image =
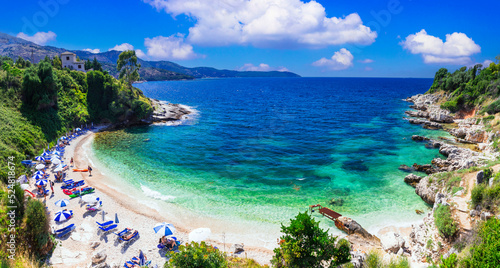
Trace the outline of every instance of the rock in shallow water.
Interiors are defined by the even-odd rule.
[[[404,182],[414,187],[419,183],[422,178],[423,177],[418,176],[414,174],[409,174],[404,178]]]

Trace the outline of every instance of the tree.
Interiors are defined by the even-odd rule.
[[[52,63],[52,64],[55,68],[60,70],[61,68],[62,70],[62,62],[58,55],[54,56]]]
[[[24,59],[20,56],[17,57],[19,58],[17,58],[15,66],[19,68],[24,68],[26,67],[26,63]]]
[[[140,69],[141,65],[137,63],[138,59],[134,50],[123,51],[119,56],[119,58],[117,61],[117,69],[120,73],[118,78],[123,79],[129,84],[127,85],[131,86],[133,82],[137,81],[140,77],[138,71]]]
[[[97,60],[95,56],[94,59],[92,63],[92,67],[94,71],[100,71],[102,72],[103,70],[101,65]]]
[[[327,230],[322,230],[319,226],[319,222],[317,222],[306,212],[298,214],[290,223],[290,226],[281,225],[281,232],[285,234],[280,238],[279,248],[274,249],[274,255],[271,262],[275,267],[308,267],[312,268],[321,267],[335,267],[350,260],[350,255],[349,253],[350,247],[347,241],[339,241],[339,247],[335,246],[336,237],[329,235]]]
[[[92,62],[88,59],[87,59],[84,64],[85,71],[86,70],[88,70],[93,68],[92,66]]]

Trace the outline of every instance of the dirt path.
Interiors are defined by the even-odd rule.
[[[472,224],[470,216],[470,210],[468,201],[472,200],[471,199],[471,192],[474,187],[477,175],[478,172],[470,173],[466,174],[462,181],[460,186],[464,188],[464,194],[452,198],[453,202],[456,203],[456,208],[455,215],[458,220],[460,225],[461,231],[466,232],[470,232],[472,229]],[[496,165],[492,167],[494,172],[498,172],[500,169],[500,165]]]

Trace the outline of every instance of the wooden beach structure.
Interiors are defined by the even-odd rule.
[[[316,209],[321,214],[327,218],[333,221],[334,221],[336,227],[341,230],[344,231],[349,230],[344,225],[339,219],[342,215],[334,211],[329,208],[321,206],[320,204],[315,204],[317,205],[310,205],[309,208],[310,213],[312,213],[316,211]]]

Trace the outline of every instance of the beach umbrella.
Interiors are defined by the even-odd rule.
[[[208,228],[198,228],[189,233],[189,240],[192,241],[199,243],[202,241],[206,240],[210,235],[211,234],[211,230]]]
[[[55,202],[56,207],[57,206],[62,207],[68,206],[70,203],[71,202],[67,199],[61,199]]]
[[[146,264],[146,260],[145,256],[142,251],[143,250],[140,250],[139,259],[139,265],[142,266]]]
[[[81,131],[81,128],[76,128],[76,131]]]
[[[65,136],[63,136],[59,139],[66,140],[68,138]]]
[[[116,212],[115,214],[115,223],[119,223],[118,217]]]
[[[34,174],[36,175],[32,176],[32,178],[38,180],[43,178],[43,175],[38,174]]]
[[[45,165],[43,164],[38,164],[35,168],[38,170],[45,168]]]
[[[61,160],[56,158],[52,160],[51,160],[53,164],[57,165],[61,164]]]
[[[55,216],[54,221],[59,222],[64,221],[68,219],[72,216],[70,212],[66,210],[64,210],[56,212]]]
[[[171,235],[176,231],[175,227],[172,224],[164,222],[163,223],[159,223],[155,225],[153,229],[155,232],[165,236]]]
[[[34,158],[36,159],[34,160],[39,161],[45,161],[45,158],[41,156],[38,156]]]
[[[50,154],[55,155],[59,155],[57,156],[61,155],[61,153],[57,151],[54,151]]]
[[[40,180],[38,180],[35,184],[38,186],[44,186],[48,184],[48,181],[44,179]]]
[[[25,175],[20,175],[22,176],[18,177],[17,182],[21,184],[24,183],[28,182],[27,176]]]
[[[39,174],[39,175],[43,175],[46,173],[43,171],[39,170],[35,172],[34,175]]]
[[[22,190],[25,190],[29,188],[29,184],[21,184],[20,186]]]
[[[62,171],[63,169],[63,167],[62,166],[58,166],[53,170],[56,172]]]
[[[82,200],[87,203],[94,203],[98,201],[99,201],[99,197],[98,197],[94,195],[86,195],[80,198],[82,199]]]
[[[46,151],[44,151],[44,153],[40,156],[45,157],[51,155]]]

